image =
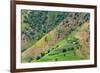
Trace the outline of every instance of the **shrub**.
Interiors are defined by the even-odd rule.
[[[41,53],[41,56],[44,56],[45,54],[46,53]]]
[[[48,50],[48,54],[50,51],[51,50]]]
[[[63,55],[66,56],[66,54]]]
[[[58,46],[60,45],[56,45],[56,48],[60,47]]]
[[[28,60],[28,62],[31,62],[33,60],[31,56]]]
[[[22,51],[20,52],[23,52],[27,49],[24,48],[20,50]]]
[[[82,24],[82,22],[80,22],[79,25],[80,27]]]
[[[72,18],[76,20],[76,17],[74,17]]]
[[[54,49],[53,47],[52,50]]]
[[[66,52],[66,49],[63,49],[62,52]]]
[[[68,21],[67,19],[66,23],[70,22]]]
[[[36,60],[39,60],[40,58],[40,56],[37,56]]]
[[[73,46],[71,49],[70,47],[70,51],[74,50]]]
[[[58,61],[57,57],[55,60],[56,61]]]
[[[72,48],[68,48],[68,51],[72,51],[74,49]]]

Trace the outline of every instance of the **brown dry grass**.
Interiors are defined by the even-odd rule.
[[[80,32],[79,30],[76,34],[76,38],[78,38],[80,42],[81,46],[81,48],[77,50],[76,51],[77,55],[81,56],[84,60],[84,58],[87,59],[89,58],[89,50],[90,52],[89,45],[89,40],[87,43],[87,39],[89,39],[89,35],[88,32],[85,31],[89,29],[88,26],[89,28],[89,23],[87,22],[83,24],[80,30]]]

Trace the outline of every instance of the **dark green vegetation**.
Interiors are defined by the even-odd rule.
[[[80,60],[89,59],[89,40],[89,23],[90,17],[89,13],[67,12],[48,11],[39,11],[27,10],[23,10],[21,11],[22,19],[22,41],[21,39],[22,43],[22,62],[37,62],[54,61],[58,61],[75,60]]]

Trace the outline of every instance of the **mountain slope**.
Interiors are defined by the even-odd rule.
[[[65,18],[68,14],[68,12],[64,12],[52,11],[47,11],[33,10],[28,10],[22,9],[21,12],[21,36],[22,34],[21,39],[21,43],[22,41],[21,48],[21,52],[23,52],[33,45],[34,44],[39,40],[46,34],[52,30],[64,19],[65,19]]]
[[[51,31],[48,33],[38,41],[35,43],[37,44],[35,44],[31,47],[22,53],[22,62],[29,62],[34,59],[34,60],[37,59],[38,56],[43,55],[44,52],[48,51],[49,48],[54,45],[58,42],[60,41],[70,34],[71,34],[71,32],[75,30],[77,27],[81,27],[84,22],[88,21],[87,17],[85,17],[89,14],[85,13],[69,13],[69,14],[63,21],[62,20],[60,24]]]
[[[41,62],[44,61],[42,62],[47,61],[63,61],[67,60],[65,61],[70,60],[80,60],[89,59],[89,45],[88,47],[89,43],[89,42],[85,41],[90,38],[88,37],[89,35],[87,31],[89,26],[89,22],[84,23],[81,27],[79,27],[72,32],[70,32],[72,33],[68,35],[70,36],[67,36],[63,39],[54,45],[49,49],[49,52],[44,54],[45,55],[40,57],[42,58],[38,59],[32,61],[35,62]],[[82,35],[84,36],[82,38],[81,34]],[[87,35],[82,34],[85,33]]]

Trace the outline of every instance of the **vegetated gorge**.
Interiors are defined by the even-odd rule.
[[[21,61],[22,63],[39,62],[45,62],[62,61],[67,61],[82,60],[86,60],[90,58],[90,38],[90,15],[89,13],[75,12],[69,12],[53,11],[49,11],[31,10],[21,10]]]

